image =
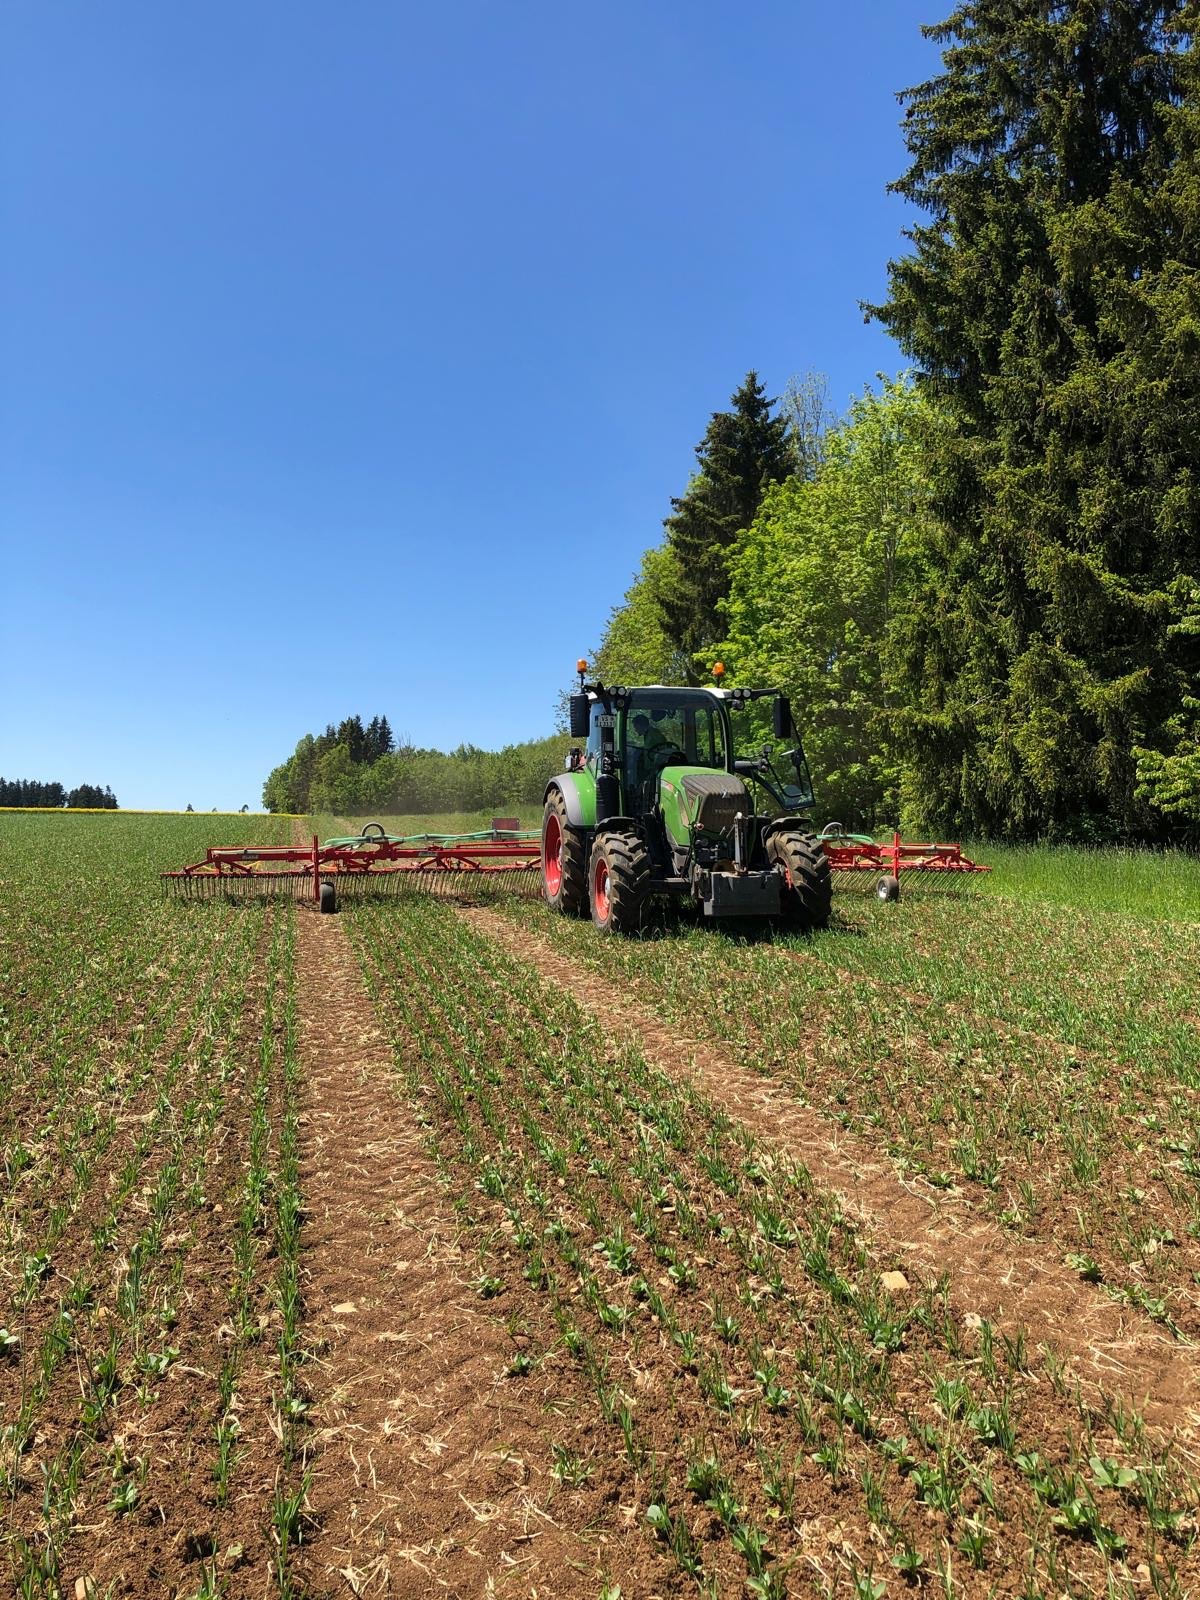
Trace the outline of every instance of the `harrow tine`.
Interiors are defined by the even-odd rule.
[[[490,899],[501,896],[537,897],[542,892],[540,875],[527,869],[480,871],[422,868],[414,870],[332,874],[328,880],[335,884],[339,900],[404,897],[415,895],[469,901]]]
[[[164,875],[162,879],[164,891],[171,898],[190,901],[206,901],[221,900],[234,902],[283,898],[302,900],[311,898],[311,877],[306,874],[282,873],[245,874],[198,873],[194,874]]]

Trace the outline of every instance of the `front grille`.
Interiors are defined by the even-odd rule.
[[[681,784],[688,801],[688,808],[695,819],[695,825],[706,833],[715,834],[728,832],[732,828],[737,815],[748,816],[752,810],[749,792],[742,780],[734,775],[725,773],[707,773],[703,774],[688,774],[682,778]]]

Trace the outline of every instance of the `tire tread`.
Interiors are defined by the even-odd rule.
[[[650,896],[653,874],[651,859],[643,841],[635,834],[617,830],[600,832],[593,845],[588,874],[589,894],[596,863],[601,853],[606,855],[609,868],[610,917],[607,925],[597,922],[593,906],[593,920],[602,932],[619,934],[636,932],[642,925]]]
[[[832,907],[832,872],[830,863],[819,842],[812,834],[797,828],[784,828],[768,837],[768,857],[786,869],[792,883],[783,890],[781,898],[785,918],[791,925],[813,929],[822,928],[828,924]]]
[[[552,898],[547,891],[543,873],[543,894],[548,904],[565,915],[581,915],[587,908],[589,900],[588,881],[588,864],[583,832],[571,826],[568,820],[565,798],[556,788],[546,802],[543,818],[543,851],[546,819],[552,810],[558,817],[562,840],[562,880],[558,897]]]

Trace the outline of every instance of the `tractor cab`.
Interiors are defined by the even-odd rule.
[[[728,716],[725,707],[709,691],[657,687],[630,689],[590,700],[585,765],[599,774],[607,734],[611,734],[612,765],[619,782],[622,814],[638,816],[654,810],[659,802],[659,784],[664,768],[674,765],[724,772],[731,771]]]
[[[606,770],[615,774],[619,785],[620,814],[638,817],[663,808],[664,794],[688,772],[733,774],[756,785],[778,814],[795,814],[811,810],[815,800],[804,750],[792,726],[789,703],[777,690],[755,691],[651,686],[588,693],[586,745],[581,765],[597,777]],[[736,757],[731,716],[747,711],[754,699],[772,698],[775,739],[792,745],[779,755],[768,741],[751,757]],[[744,782],[729,786],[730,792],[745,794]],[[663,785],[668,768],[676,769]]]

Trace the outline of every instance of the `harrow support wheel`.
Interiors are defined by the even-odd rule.
[[[651,860],[643,843],[635,834],[617,831],[599,833],[593,846],[589,868],[589,897],[593,923],[600,932],[607,934],[626,934],[638,931],[642,925],[649,897],[652,878]]]
[[[561,793],[556,789],[547,800],[543,819],[541,856],[544,899],[554,909],[567,915],[580,915],[588,901],[588,869],[583,837],[568,821],[566,803]]]
[[[321,883],[319,895],[319,911],[324,914],[334,913],[337,909],[337,898],[335,885],[331,882],[326,881]]]
[[[830,863],[819,841],[812,835],[802,829],[786,828],[770,834],[767,840],[767,857],[785,876],[785,885],[780,895],[784,919],[793,926],[809,929],[824,928],[828,923],[832,907],[832,875]]]
[[[890,874],[879,877],[875,890],[876,898],[885,903],[896,902],[900,897],[900,885],[898,877]]]

